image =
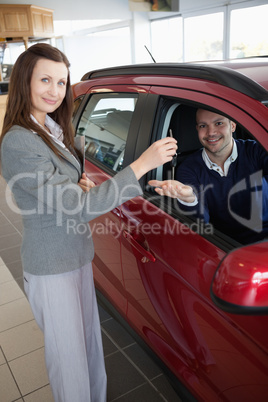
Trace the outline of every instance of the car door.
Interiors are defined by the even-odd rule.
[[[158,354],[168,367],[198,399],[208,401],[225,400],[262,401],[267,400],[268,390],[267,375],[268,371],[266,331],[268,327],[268,316],[243,317],[226,313],[218,309],[213,303],[210,296],[210,289],[213,277],[220,262],[225,255],[239,245],[230,238],[214,230],[208,225],[204,226],[181,213],[177,204],[170,199],[161,198],[144,186],[149,178],[162,178],[166,168],[160,168],[148,176],[143,183],[145,190],[144,200],[140,197],[129,201],[122,206],[122,263],[127,301],[127,317],[129,322],[153,350]],[[159,86],[151,88],[152,100],[160,94],[158,113],[150,119],[155,122],[155,129],[151,134],[152,140],[168,135],[172,113],[181,104],[214,108],[232,117],[247,130],[255,134],[257,139],[268,149],[267,121],[263,104],[256,108],[256,102],[244,97],[236,101],[234,91],[223,90],[223,98],[213,96],[208,93]],[[142,142],[141,133],[137,143],[137,152],[141,152]],[[254,103],[255,117],[250,111]],[[167,169],[172,175],[172,167]],[[148,124],[148,119],[141,124]],[[245,106],[244,111],[239,104]],[[232,99],[231,103],[225,99]]]
[[[118,87],[106,85],[104,89],[100,87],[92,87],[85,98],[79,101],[78,115],[75,116],[76,136],[81,136],[85,138],[85,171],[88,177],[97,185],[108,179],[121,170],[132,157],[137,131],[142,113],[144,100],[146,99],[146,91],[143,87],[143,93],[139,94],[137,88],[128,87],[128,93],[118,92]],[[104,295],[116,305],[121,314],[125,316],[126,304],[124,281],[122,273],[120,250],[120,231],[121,217],[120,206],[90,221],[91,233],[93,237],[95,252],[93,263],[94,278],[96,286]]]

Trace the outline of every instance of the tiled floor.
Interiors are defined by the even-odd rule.
[[[11,210],[7,205],[10,201],[5,194],[6,184],[0,175],[0,402],[18,401],[33,402],[54,402],[49,384],[45,366],[43,336],[34,319],[27,300],[22,289],[22,271],[20,257],[20,250],[22,226],[20,216]],[[108,401],[149,402],[179,402],[180,400],[159,368],[140,348],[126,331],[105,311],[100,307],[100,312],[106,367],[108,379]]]

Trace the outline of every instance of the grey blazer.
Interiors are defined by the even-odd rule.
[[[126,200],[142,194],[141,188],[132,169],[129,166],[107,181],[85,193],[77,184],[81,176],[81,167],[76,158],[63,148],[56,144],[64,157],[57,157],[54,153],[37,134],[18,126],[14,126],[4,137],[1,148],[1,164],[2,174],[11,189],[23,219],[23,238],[21,252],[23,269],[27,272],[36,275],[44,275],[57,274],[71,271],[83,266],[92,260],[94,256],[94,248],[89,226],[87,222],[111,210]],[[81,223],[85,225],[83,230],[81,230]],[[79,224],[80,230],[75,230]]]

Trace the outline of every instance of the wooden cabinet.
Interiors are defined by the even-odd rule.
[[[53,36],[54,29],[53,28],[53,10],[41,7],[30,5],[20,5],[18,4],[14,5],[0,4],[0,37],[3,38],[48,38]]]

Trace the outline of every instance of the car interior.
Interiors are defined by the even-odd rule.
[[[166,180],[175,179],[176,175],[176,170],[183,161],[191,154],[202,148],[202,145],[199,140],[196,128],[196,113],[198,106],[172,102],[173,104],[169,103],[168,107],[165,111],[165,119],[157,125],[161,133],[160,137],[163,138],[166,136],[172,136],[178,140],[178,148],[176,157],[171,161],[162,166],[158,167],[155,171],[151,173],[152,177],[159,181]],[[159,207],[165,210],[174,215],[175,218],[182,218],[181,213],[177,214],[176,201],[171,199],[168,197],[160,197],[159,202]],[[219,235],[221,246],[224,244],[231,248],[240,246],[238,242],[215,229],[215,234]],[[234,138],[245,139],[255,139],[248,131],[244,129],[242,125],[237,123],[236,130],[233,134]],[[155,194],[154,190],[149,186],[145,189],[151,194]],[[170,203],[175,207],[170,210]],[[187,220],[188,219],[185,215],[183,219]]]
[[[196,115],[197,107],[191,106],[184,104],[175,104],[177,105],[172,114],[169,120],[168,129],[165,128],[165,123],[162,132],[162,138],[165,136],[173,136],[178,142],[177,156],[174,160],[157,169],[156,176],[156,180],[165,180],[174,179],[176,168],[191,154],[202,148],[202,146],[198,138],[196,127]],[[234,138],[247,139],[253,139],[253,136],[244,129],[241,125],[237,124],[235,133],[233,133]]]

